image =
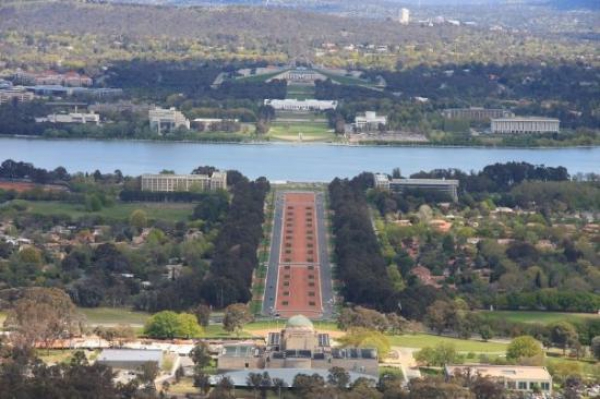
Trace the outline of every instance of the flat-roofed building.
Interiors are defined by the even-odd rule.
[[[308,99],[304,100],[288,99],[264,99],[264,105],[273,107],[275,110],[298,111],[323,111],[331,109],[336,109],[338,105],[338,102],[334,100],[324,100]]]
[[[451,179],[390,179],[386,174],[375,174],[375,187],[380,189],[389,190],[397,192],[403,192],[407,190],[413,190],[434,191],[446,193],[451,197],[454,202],[458,201],[458,193],[459,181]]]
[[[442,112],[442,116],[447,119],[460,119],[474,121],[489,121],[495,118],[510,118],[514,117],[514,113],[512,111],[503,109],[488,109],[477,107],[472,107],[470,108],[456,108],[444,109]]]
[[[537,117],[515,117],[513,118],[506,118],[492,119],[491,124],[491,132],[497,134],[525,134],[548,133],[559,133],[560,129],[560,122],[558,119]]]
[[[353,125],[353,130],[356,132],[363,132],[378,131],[382,125],[384,128],[387,124],[387,116],[379,115],[373,111],[368,111],[363,115],[356,116],[355,121]]]
[[[89,124],[100,125],[100,116],[97,114],[92,112],[90,113],[84,113],[74,112],[76,113],[60,114],[51,114],[44,118],[36,118],[36,122],[62,123],[71,124]]]
[[[202,191],[213,191],[219,189],[226,189],[227,185],[227,172],[215,171],[212,175],[196,174],[187,175],[165,174],[144,174],[141,178],[141,186],[143,191],[160,192],[184,192],[197,190]]]
[[[223,372],[228,372],[237,370],[264,369],[319,370],[326,371],[333,367],[341,367],[348,371],[371,378],[379,374],[377,350],[372,348],[332,348],[329,334],[316,332],[313,323],[306,317],[299,314],[290,318],[287,322],[284,329],[279,332],[270,332],[265,346],[242,344],[225,346],[218,358],[217,369]]]
[[[156,363],[160,369],[163,362],[163,350],[148,350],[126,349],[105,349],[100,354],[96,361],[101,364],[111,367],[114,369],[127,370],[140,370],[143,365],[147,363]]]
[[[466,364],[462,365],[447,365],[445,368],[445,375],[452,376],[459,374],[464,375],[468,374],[472,376],[478,375],[491,378],[501,383],[506,389],[525,392],[540,391],[546,394],[552,394],[552,377],[546,368],[537,366],[496,365],[474,364]]]
[[[150,128],[160,134],[182,127],[190,130],[190,121],[179,111],[174,108],[166,109],[158,108],[158,107],[149,111]]]
[[[0,90],[0,104],[10,103],[14,101],[25,102],[31,101],[36,97],[33,93],[15,88],[16,89]]]

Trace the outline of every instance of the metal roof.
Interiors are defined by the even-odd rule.
[[[163,351],[161,350],[147,350],[125,349],[104,349],[96,361],[101,362],[155,362],[162,363]]]

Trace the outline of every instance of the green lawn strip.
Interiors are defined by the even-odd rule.
[[[244,330],[249,331],[263,330],[267,329],[271,329],[275,330],[284,328],[287,320],[285,319],[280,319],[279,321],[271,320],[261,320],[253,322],[244,326]],[[338,329],[336,324],[331,322],[313,321],[314,327],[318,330],[337,331]]]
[[[483,314],[488,318],[496,320],[505,320],[515,322],[548,324],[560,321],[566,321],[573,322],[582,321],[586,319],[597,317],[597,314],[573,313],[550,312],[536,311],[484,311]]]
[[[3,327],[3,324],[6,319],[7,316],[6,313],[2,312],[0,312],[0,331]]]
[[[341,75],[327,72],[322,70],[318,70],[318,72],[324,75],[329,78],[333,81],[345,85],[353,85],[368,86],[370,87],[375,86],[371,82],[358,78],[351,76]]]
[[[293,99],[302,100],[311,99],[315,97],[315,87],[311,86],[289,85],[287,89],[286,98],[289,99]]]
[[[248,338],[252,336],[251,334],[243,330],[239,335],[225,331],[221,324],[212,324],[204,328],[203,338]]]
[[[87,212],[82,204],[74,204],[52,201],[28,201],[18,200],[18,203],[26,206],[28,213],[46,216],[53,215],[65,214],[75,218],[93,215],[116,219],[128,219],[133,211],[139,209],[144,211],[150,219],[170,220],[171,221],[186,220],[193,213],[194,204],[176,204],[154,203],[118,203],[112,206],[106,207],[97,212]]]
[[[276,122],[272,124],[269,132],[269,136],[275,139],[282,140],[292,140],[297,141],[299,138],[299,133],[301,133],[303,138],[307,140],[314,141],[318,140],[323,141],[331,141],[336,139],[335,134],[331,131],[326,123],[322,122]]]
[[[37,355],[44,363],[48,364],[52,364],[65,363],[69,361],[73,354],[75,350],[56,350],[52,349],[48,351],[44,349],[37,350]]]
[[[122,308],[109,308],[101,307],[99,308],[79,308],[79,311],[85,315],[87,320],[87,323],[93,325],[116,325],[121,324],[128,325],[143,325],[150,316],[150,314],[142,312],[137,312]]]
[[[241,77],[235,79],[234,82],[255,83],[265,82],[270,79],[274,78],[274,77],[283,73],[287,71],[286,70],[282,70],[276,72],[260,74]]]
[[[423,334],[415,334],[411,335],[389,336],[390,344],[395,346],[420,349],[424,347],[433,347],[442,342],[454,344],[458,352],[466,352],[493,353],[506,351],[507,344],[495,342],[487,342],[472,340],[467,340]]]

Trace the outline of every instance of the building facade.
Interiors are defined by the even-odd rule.
[[[100,125],[100,116],[97,114],[92,112],[90,113],[82,113],[74,112],[76,113],[60,114],[51,114],[44,118],[36,118],[36,122],[62,123],[75,124],[87,124]]]
[[[128,349],[106,349],[101,352],[97,360],[97,363],[121,370],[135,370],[139,371],[144,364],[149,363],[156,363],[159,368],[163,365],[163,354],[162,350],[150,350],[146,349],[142,350]]]
[[[458,193],[459,181],[451,179],[390,179],[386,174],[375,174],[375,188],[376,188],[398,192],[403,192],[407,190],[418,190],[440,192],[448,194],[454,202],[458,201]]]
[[[514,113],[512,111],[503,109],[489,109],[473,107],[471,108],[456,108],[444,109],[442,112],[442,116],[447,119],[461,119],[473,121],[489,121],[496,118],[510,118],[514,117]]]
[[[200,191],[213,191],[219,189],[227,189],[227,172],[215,171],[211,176],[205,175],[186,175],[164,174],[144,174],[141,178],[141,185],[142,191],[161,192],[187,192],[196,189]]]
[[[356,116],[355,121],[352,125],[354,132],[368,132],[379,131],[381,127],[387,126],[387,117],[380,115],[373,111],[367,111],[364,116]]]
[[[305,100],[287,99],[264,99],[264,105],[273,107],[275,110],[298,111],[323,111],[331,109],[336,109],[338,105],[338,101],[321,100],[309,99]]]
[[[409,9],[405,8],[401,8],[399,12],[399,23],[404,25],[408,25],[410,22],[410,13]]]
[[[491,124],[491,132],[495,134],[525,134],[548,133],[560,133],[560,122],[558,119],[533,117],[516,117],[514,118],[506,118],[492,119]]]
[[[32,93],[24,90],[12,89],[7,90],[0,90],[0,104],[10,103],[14,101],[25,102],[32,101],[36,96]]]
[[[316,332],[312,323],[309,319],[301,315],[297,315],[290,318],[281,332],[269,334],[266,346],[246,345],[226,345],[218,358],[217,368],[221,372],[240,370],[263,369],[329,370],[333,367],[340,367],[350,372],[372,376],[377,376],[379,371],[377,353],[376,349],[348,348],[344,349],[332,348],[329,335]]]
[[[474,364],[467,364],[463,365],[447,365],[444,373],[448,376],[453,376],[458,374],[465,375],[467,374],[473,376],[478,375],[491,378],[501,383],[506,389],[514,391],[531,392],[539,391],[546,394],[552,394],[552,377],[546,368],[537,366],[496,365]]]
[[[159,107],[150,110],[148,114],[150,123],[150,128],[158,133],[159,135],[181,127],[188,129],[190,129],[190,121],[179,111],[174,108],[166,109],[158,108]]]

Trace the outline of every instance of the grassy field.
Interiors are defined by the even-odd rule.
[[[286,98],[291,99],[295,99],[302,100],[311,99],[315,97],[315,90],[314,86],[298,85],[288,85],[287,89]]]
[[[594,314],[572,313],[549,312],[537,311],[497,311],[491,312],[487,311],[482,313],[487,317],[494,320],[503,319],[514,322],[533,323],[548,324],[560,321],[565,321],[574,322],[584,320],[588,318],[598,318],[598,315]]]
[[[271,320],[263,321],[256,321],[243,327],[246,331],[250,331],[271,329],[275,330],[282,329],[286,323],[286,319],[282,319],[278,321]],[[314,326],[317,330],[338,331],[337,325],[333,322],[329,322],[313,321]]]
[[[301,132],[303,142],[331,141],[335,141],[336,137],[334,133],[329,129],[326,123],[320,122],[308,122],[304,123],[298,122],[274,122],[268,134],[273,139],[283,141],[300,141],[300,134]]]
[[[373,84],[365,80],[353,77],[354,76],[347,76],[331,73],[321,70],[317,71],[329,78],[333,81],[345,85],[353,85],[370,86],[374,86]]]
[[[192,215],[194,204],[149,203],[118,203],[112,206],[104,208],[97,212],[87,212],[82,204],[73,204],[51,201],[32,201],[16,200],[11,203],[23,205],[27,207],[27,212],[40,215],[49,215],[66,214],[72,217],[76,218],[84,216],[97,215],[109,218],[118,219],[128,219],[132,212],[137,209],[145,211],[150,219],[156,219],[173,221],[184,220]]]
[[[253,75],[242,77],[235,79],[235,82],[254,83],[258,83],[265,82],[270,79],[274,78],[274,77],[283,73],[287,71],[283,70],[281,71],[277,71],[277,72],[255,75]]]
[[[389,339],[392,346],[397,346],[411,348],[433,347],[438,344],[444,342],[455,344],[457,352],[475,352],[486,353],[503,352],[507,349],[507,344],[492,342],[487,342],[472,340],[466,340],[422,334],[416,334],[414,335],[410,335],[390,336]]]
[[[118,308],[105,308],[101,307],[99,308],[79,308],[79,311],[85,315],[87,320],[87,323],[93,325],[113,325],[120,324],[143,325],[150,316],[148,313],[140,312],[135,312],[128,309]]]
[[[6,314],[2,312],[0,312],[0,329],[1,329],[3,324],[6,319]]]

